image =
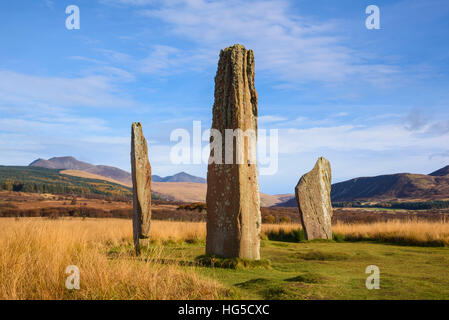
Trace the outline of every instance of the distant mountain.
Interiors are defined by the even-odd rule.
[[[54,169],[75,170],[82,171],[94,174],[118,181],[128,185],[132,184],[131,174],[128,172],[115,167],[100,165],[95,165],[85,162],[79,161],[73,157],[67,156],[65,157],[55,157],[48,160],[42,159],[38,159],[32,162],[29,166],[49,168],[50,169]]]
[[[83,171],[95,167],[94,165],[85,162],[79,161],[73,157],[68,156],[66,157],[54,157],[48,160],[40,158],[36,160],[29,164],[29,166],[41,167],[51,169],[58,169],[79,170]]]
[[[276,204],[275,207],[297,207],[297,204],[295,196],[293,196],[293,197],[283,202],[279,203]]]
[[[47,160],[43,159],[38,159],[29,164],[29,166],[46,168],[51,169],[73,170],[82,171],[100,176],[120,182],[127,185],[132,185],[132,178],[130,173],[115,167],[102,165],[95,165],[85,162],[80,161],[70,156],[64,157],[55,157]],[[181,172],[174,175],[165,177],[161,177],[157,175],[152,175],[152,181],[157,182],[183,182],[206,183],[206,179],[188,174],[184,172]]]
[[[372,177],[361,177],[338,183],[332,185],[331,198],[333,202],[354,201],[364,200],[365,201],[379,201],[402,200],[437,200],[449,198],[449,165],[428,175],[404,173],[378,176]],[[283,202],[275,206],[292,207],[297,206],[295,197]]]
[[[414,199],[431,200],[444,199],[449,198],[449,176],[436,176],[417,174],[402,173],[402,174],[385,175],[373,177],[358,178],[332,185],[331,201],[378,200],[387,200],[400,199],[409,200]]]
[[[436,171],[428,175],[433,176],[448,176],[449,174],[449,165]]]
[[[184,172],[181,172],[174,175],[165,177],[161,177],[157,175],[152,175],[152,181],[157,182],[186,182],[201,183],[205,184],[206,183],[206,179],[188,174]]]

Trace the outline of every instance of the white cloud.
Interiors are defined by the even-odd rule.
[[[278,122],[286,121],[288,119],[286,118],[274,115],[265,115],[267,116],[262,116],[258,117],[258,122],[261,124],[269,123]]]
[[[147,73],[158,73],[158,74],[170,72],[171,73],[180,65],[182,61],[181,57],[182,53],[179,49],[173,47],[161,45],[156,45],[151,53],[147,57],[140,61],[140,71]]]
[[[43,104],[63,106],[92,107],[124,107],[136,104],[131,99],[119,97],[122,95],[109,77],[102,75],[87,76],[75,78],[59,77],[49,77],[30,75],[4,70],[0,70],[0,105],[35,105]],[[117,73],[119,69],[114,69],[115,73]]]
[[[257,69],[276,75],[278,80],[296,83],[314,81],[333,83],[343,81],[355,76],[360,80],[383,85],[390,77],[399,73],[398,68],[390,65],[366,63],[364,56],[344,44],[344,40],[334,34],[338,24],[334,21],[318,22],[306,17],[292,14],[289,1],[239,1],[235,0],[225,1],[188,1],[157,1],[158,9],[141,9],[141,15],[161,20],[169,26],[170,33],[192,41],[198,46],[188,54],[201,56],[202,61],[196,61],[196,64],[215,63],[220,49],[235,43],[243,43],[248,48],[255,50]],[[159,66],[170,68],[169,64]]]
[[[401,125],[395,124],[380,125],[368,127],[368,126],[345,125],[328,127],[317,127],[305,129],[286,129],[280,130],[280,137],[279,148],[281,153],[291,154],[321,150],[336,150],[348,152],[364,151],[375,152],[380,152],[408,148],[416,150],[440,150],[441,147],[447,145],[449,134],[447,133],[440,135],[431,135],[427,134],[428,130],[432,124],[418,132],[412,132]]]
[[[100,53],[106,57],[111,61],[117,63],[124,63],[129,62],[133,59],[132,58],[131,56],[125,53],[113,50],[100,48],[98,48],[94,50]]]
[[[11,165],[25,165],[39,157],[50,157],[60,155],[71,155],[93,161],[99,160],[107,164],[117,164],[116,159],[129,154],[129,139],[119,135],[124,133],[112,129],[104,117],[86,115],[83,107],[98,108],[104,112],[105,108],[124,108],[138,105],[135,101],[129,99],[116,89],[115,83],[118,78],[122,81],[130,77],[125,72],[117,68],[102,67],[96,73],[105,73],[109,72],[108,76],[101,75],[72,78],[64,77],[46,77],[23,74],[11,71],[0,71],[0,163]]]
[[[44,2],[45,6],[51,9],[54,9],[54,2],[51,0],[44,0]]]

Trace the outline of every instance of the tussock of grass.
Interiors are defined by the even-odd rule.
[[[211,255],[201,255],[195,259],[198,264],[202,266],[231,269],[239,269],[262,268],[270,268],[270,260],[250,260],[238,258],[224,258]]]
[[[284,289],[282,284],[277,281],[269,279],[263,278],[255,278],[257,279],[252,279],[235,285],[236,287],[247,290],[259,292],[259,293],[264,299],[273,300],[279,300],[288,297],[288,292],[285,287]]]
[[[257,279],[253,279],[240,283],[236,284],[237,287],[247,289],[257,287],[266,287],[271,284],[271,280],[264,278],[255,278]]]
[[[333,233],[332,237],[333,239],[333,241],[338,242],[344,242],[345,240],[345,235],[343,234],[337,233]]]
[[[297,292],[298,286],[303,287],[313,284],[320,283],[324,279],[314,274],[305,274],[297,277],[284,280],[275,279],[259,278],[252,279],[235,285],[238,288],[250,291],[257,292],[263,299],[274,300],[294,299],[298,298]]]
[[[317,274],[311,273],[304,273],[306,274],[299,275],[295,277],[287,279],[284,281],[291,282],[297,282],[311,284],[323,283],[325,278]]]

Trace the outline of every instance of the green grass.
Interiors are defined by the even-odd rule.
[[[204,244],[180,244],[168,246],[159,245],[156,250],[150,247],[150,251],[162,250],[163,254],[179,262],[182,267],[217,280],[230,288],[234,298],[251,299],[449,299],[449,248],[401,246],[385,244],[361,242],[351,243],[346,242],[340,243],[332,241],[323,243],[317,242],[294,243],[263,240],[261,250],[262,261],[270,261],[269,267],[257,267],[249,265],[235,268],[212,267],[199,263],[196,258],[204,254]],[[364,286],[368,275],[364,272],[368,265],[377,265],[380,269],[380,290],[369,290]],[[230,263],[228,258],[228,262],[220,261],[218,263]]]

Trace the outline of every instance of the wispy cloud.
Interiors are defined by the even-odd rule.
[[[273,115],[265,115],[267,116],[262,116],[258,117],[258,122],[261,124],[266,124],[271,123],[282,122],[287,120],[287,118],[279,116]]]
[[[397,66],[370,62],[360,53],[350,47],[335,31],[338,27],[338,21],[319,21],[303,16],[292,14],[289,1],[202,1],[177,1],[157,1],[158,9],[141,9],[140,13],[150,18],[160,20],[167,24],[170,33],[193,42],[197,46],[190,52],[196,54],[200,51],[203,61],[215,61],[220,48],[236,43],[242,43],[256,51],[256,67],[261,71],[266,71],[274,75],[281,81],[297,83],[312,81],[331,83],[341,82],[355,76],[359,79],[372,83],[381,84],[400,72]],[[116,1],[124,4],[129,1]],[[138,2],[143,5],[148,2]]]
[[[358,152],[365,150],[371,152],[391,150],[396,150],[402,148],[412,148],[416,150],[438,150],[441,146],[446,145],[449,137],[447,133],[440,135],[423,135],[422,132],[412,132],[399,124],[385,124],[387,125],[367,126],[346,125],[325,127],[318,127],[303,129],[284,129],[280,131],[280,152],[285,153],[293,153],[308,152],[316,150],[325,149]]]
[[[44,104],[60,106],[95,107],[123,107],[135,105],[134,101],[118,90],[111,78],[103,75],[94,75],[90,76],[73,78],[63,77],[50,77],[30,75],[6,70],[0,70],[0,105],[35,105]],[[118,69],[112,70],[108,70],[118,72]]]
[[[112,5],[125,5],[142,6],[154,3],[156,1],[152,0],[100,0],[101,3]]]

